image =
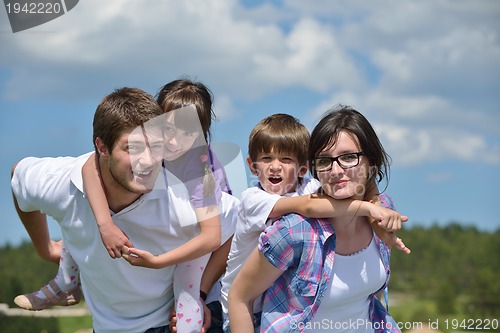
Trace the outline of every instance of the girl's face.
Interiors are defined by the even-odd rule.
[[[344,199],[348,198],[357,199],[363,199],[366,189],[369,172],[369,163],[367,158],[361,155],[359,157],[359,165],[345,169],[341,167],[337,161],[332,161],[331,170],[327,171],[316,172],[318,178],[325,193],[336,199]],[[362,152],[358,141],[356,137],[347,132],[341,131],[335,144],[331,147],[322,150],[316,157],[324,157],[335,158],[341,155],[352,153],[357,153]],[[351,160],[346,160],[348,164],[355,165],[355,161],[356,155],[347,155]]]
[[[189,149],[193,148],[194,145],[200,135],[200,131],[194,132],[188,132],[176,127],[174,120],[175,112],[168,112],[166,115],[166,121],[164,129],[164,159],[168,161],[172,161],[177,159],[186,153]]]

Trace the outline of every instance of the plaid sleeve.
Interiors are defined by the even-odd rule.
[[[289,229],[283,224],[283,220],[280,219],[271,226],[265,229],[260,235],[258,248],[271,264],[282,271],[286,271],[293,263],[293,256],[294,254],[292,240],[290,236]]]

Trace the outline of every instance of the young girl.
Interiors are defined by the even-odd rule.
[[[386,244],[375,234],[366,216],[358,215],[320,219],[291,214],[279,219],[261,234],[258,248],[252,254],[235,279],[229,293],[229,322],[233,333],[254,332],[252,305],[257,296],[264,293],[260,332],[399,332],[398,327],[381,304],[376,295],[385,289],[389,278],[389,262],[390,252]],[[369,122],[358,111],[345,107],[326,114],[312,132],[309,148],[310,169],[321,183],[321,191],[335,199],[363,199],[375,179],[380,182],[388,172],[388,157]],[[393,208],[391,203],[383,200],[384,205]]]
[[[116,258],[122,256],[133,265],[154,268],[177,265],[174,276],[174,294],[176,299],[177,327],[178,332],[199,332],[202,326],[203,316],[203,308],[199,302],[200,291],[199,287],[202,274],[211,252],[220,246],[221,234],[218,205],[223,191],[231,193],[224,170],[207,144],[210,134],[210,127],[213,116],[212,105],[212,95],[203,84],[185,80],[178,80],[165,85],[157,95],[157,101],[164,111],[164,153],[160,157],[152,155],[151,158],[162,158],[169,182],[175,182],[187,188],[192,206],[196,215],[196,221],[184,221],[183,229],[191,231],[194,224],[198,223],[200,233],[191,235],[190,240],[172,251],[156,256],[148,252],[133,248],[133,244],[122,231],[114,225],[95,166],[95,154],[90,157],[83,169],[83,178],[87,196],[95,216],[103,242],[111,257]],[[29,310],[39,310],[55,305],[73,305],[79,301],[79,289],[77,283],[77,268],[67,250],[62,252],[58,276],[38,293],[18,296],[16,304]],[[56,288],[68,287],[67,276],[71,282],[69,290],[58,293]],[[134,148],[133,143],[129,143],[129,154],[133,155]],[[133,177],[144,177],[140,173]],[[49,286],[55,286],[51,292]]]

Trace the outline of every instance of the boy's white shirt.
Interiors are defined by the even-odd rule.
[[[173,304],[173,276],[175,265],[160,269],[152,269],[132,266],[123,259],[111,259],[103,245],[92,211],[83,191],[81,169],[89,154],[78,157],[50,158],[26,158],[17,165],[11,184],[21,209],[25,211],[39,210],[51,216],[60,224],[65,245],[78,265],[85,299],[93,318],[94,331],[100,333],[133,333],[142,332],[150,328],[167,325],[169,312]],[[127,234],[135,247],[157,254],[169,251],[183,244],[199,232],[196,223],[182,228],[180,221],[197,220],[190,203],[187,190],[182,184],[165,188],[165,176],[170,184],[178,183],[169,172],[163,169],[158,178],[157,187],[120,212],[113,215],[114,223]],[[222,244],[233,234],[239,200],[223,192],[221,207]]]
[[[222,310],[227,316],[228,310],[228,304],[227,302],[229,290],[235,278],[250,255],[257,246],[259,237],[266,227],[270,226],[275,219],[269,219],[270,214],[277,201],[284,196],[297,196],[315,193],[319,190],[320,184],[316,179],[310,178],[304,178],[301,184],[298,185],[295,192],[288,193],[282,196],[265,192],[259,185],[249,188],[242,192],[241,200],[238,212],[238,216],[235,234],[234,234],[227,263],[226,273],[222,279],[221,298]],[[254,302],[254,313],[261,312],[261,299],[257,298]]]

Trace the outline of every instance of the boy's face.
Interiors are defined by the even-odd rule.
[[[247,157],[247,163],[252,173],[257,176],[262,187],[267,193],[282,195],[295,191],[299,177],[303,177],[307,171],[306,166],[300,166],[296,157],[290,154],[276,153],[272,151],[269,153],[259,153],[255,161],[254,161],[249,157]]]

